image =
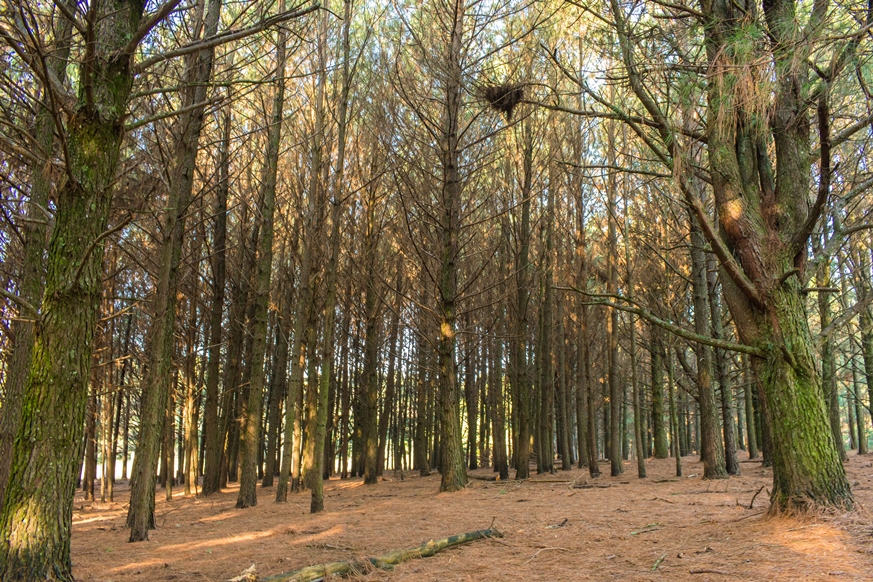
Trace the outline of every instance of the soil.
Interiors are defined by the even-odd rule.
[[[159,489],[156,505],[157,530],[150,532],[150,541],[130,545],[124,525],[128,498],[127,483],[118,483],[114,503],[86,502],[79,491],[74,505],[72,547],[75,579],[122,582],[176,580],[219,581],[238,576],[253,564],[261,577],[315,564],[373,556],[455,534],[488,528],[492,523],[506,536],[452,548],[430,558],[409,561],[390,571],[375,570],[357,575],[356,580],[381,581],[590,580],[692,580],[696,582],[734,580],[873,580],[873,517],[866,508],[873,508],[873,456],[851,455],[846,467],[860,508],[853,513],[811,518],[767,517],[766,512],[772,475],[757,462],[742,459],[742,476],[716,481],[701,481],[702,465],[683,457],[684,478],[676,478],[673,459],[647,461],[648,479],[637,479],[635,462],[625,463],[625,475],[610,478],[608,464],[600,467],[607,475],[591,480],[586,470],[559,471],[523,482],[472,480],[466,491],[438,494],[439,476],[395,475],[391,472],[376,486],[364,486],[360,480],[331,480],[325,484],[325,512],[309,515],[309,493],[290,494],[288,504],[274,504],[274,488],[259,488],[258,506],[237,511],[235,486],[207,498],[175,494],[170,502]],[[491,469],[479,469],[470,475],[493,478]]]

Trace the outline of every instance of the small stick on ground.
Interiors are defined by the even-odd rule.
[[[752,510],[754,502],[758,495],[765,489],[765,485],[762,485],[755,494],[752,498],[748,508]]]
[[[691,574],[716,574],[726,576],[730,576],[732,575],[722,571],[712,569],[693,569],[688,571]]]
[[[526,565],[535,559],[541,552],[553,550],[558,551],[569,551],[568,549],[560,547],[545,547],[538,550],[531,558],[526,561],[523,565]]]

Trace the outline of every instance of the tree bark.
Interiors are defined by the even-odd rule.
[[[724,451],[718,429],[718,415],[712,379],[712,347],[697,343],[695,350],[697,358],[696,383],[698,390],[698,400],[700,411],[700,441],[701,455],[704,466],[703,479],[719,479],[727,477],[724,458]],[[691,216],[691,253],[693,300],[695,333],[709,338],[711,329],[710,302],[707,283],[707,264],[704,250],[705,242],[699,226]]]
[[[44,279],[46,275],[46,239],[49,234],[47,217],[49,197],[52,189],[51,165],[48,163],[54,152],[55,120],[51,110],[41,106],[36,115],[33,131],[41,163],[32,165],[30,196],[27,206],[26,218],[19,227],[24,240],[22,269],[18,277],[19,297],[32,306],[39,306],[43,298]],[[35,314],[21,313],[19,317],[11,322],[9,333],[13,337],[7,375],[4,384],[5,394],[0,416],[0,509],[2,509],[11,468],[15,438],[20,426],[25,390],[31,362],[35,331],[33,319]],[[46,66],[62,84],[66,82],[67,60],[70,54],[72,22],[59,14],[53,25],[56,40],[47,52]],[[43,103],[48,101],[49,90],[43,87]],[[72,0],[64,0],[64,4],[69,4]]]
[[[212,298],[210,310],[210,334],[206,378],[203,432],[205,443],[204,477],[201,492],[204,496],[219,492],[221,480],[221,463],[224,441],[224,428],[219,415],[219,369],[220,365],[226,276],[227,226],[228,196],[229,192],[230,134],[232,116],[230,102],[224,112],[221,144],[219,150],[219,177],[216,192],[216,204],[214,217],[212,275]],[[231,387],[224,385],[225,391]]]
[[[734,421],[735,411],[732,393],[732,387],[728,378],[726,357],[723,349],[713,347],[715,359],[716,378],[720,389],[723,426],[725,471],[730,475],[740,475],[740,467],[737,452],[737,441]],[[707,276],[708,296],[710,309],[712,338],[722,340],[724,335],[721,316],[722,311],[718,284],[716,263],[711,254],[708,258]]]
[[[154,528],[154,474],[158,463],[160,424],[170,390],[173,364],[177,279],[187,212],[192,192],[199,139],[204,121],[205,105],[195,106],[205,102],[209,81],[212,77],[213,47],[191,55],[186,66],[186,85],[182,91],[184,107],[194,107],[179,117],[176,128],[177,139],[174,151],[161,252],[156,295],[153,311],[154,317],[147,342],[149,351],[147,372],[144,379],[141,409],[141,426],[131,479],[130,505],[127,518],[131,542],[148,540],[148,530]],[[208,5],[203,33],[210,36],[217,31],[221,2],[213,0]]]
[[[133,83],[132,54],[124,50],[139,26],[145,4],[131,0],[121,0],[96,7],[93,48],[79,67],[79,82],[88,89],[81,92],[64,129],[68,152],[66,181],[59,187],[55,198],[56,218],[48,249],[45,291],[36,328],[30,367],[22,401],[20,422],[12,457],[10,476],[0,520],[0,578],[26,581],[73,580],[69,536],[72,525],[72,502],[80,460],[93,340],[102,285],[103,233],[106,229],[128,101]]]

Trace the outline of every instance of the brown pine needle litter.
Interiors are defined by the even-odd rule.
[[[464,532],[471,532],[493,523],[505,536],[502,540],[488,539],[448,549],[432,557],[407,561],[389,571],[376,568],[353,575],[349,580],[423,582],[462,580],[629,580],[719,580],[725,572],[736,580],[873,580],[873,517],[863,510],[849,514],[803,518],[766,516],[765,491],[748,510],[752,497],[761,486],[772,487],[772,473],[756,463],[743,463],[743,475],[709,488],[699,477],[676,479],[673,459],[647,460],[648,479],[636,479],[634,461],[625,464],[624,476],[591,479],[586,468],[559,472],[565,480],[612,486],[572,489],[567,484],[537,483],[556,476],[534,476],[528,481],[493,482],[473,479],[471,487],[456,493],[438,493],[440,474],[423,477],[412,475],[366,487],[358,480],[332,480],[325,482],[325,512],[309,514],[309,493],[291,494],[287,504],[274,504],[274,489],[258,487],[259,505],[243,510],[235,509],[236,485],[206,499],[175,494],[169,503],[159,493],[155,508],[165,524],[150,533],[150,542],[129,544],[124,526],[129,489],[125,481],[117,484],[115,503],[85,502],[79,492],[75,501],[72,553],[76,580],[143,582],[232,579],[253,565],[259,578],[338,561],[357,561]],[[846,468],[861,507],[873,504],[873,458],[850,454]],[[692,455],[682,459],[687,473],[702,475],[702,467]],[[472,471],[472,475],[493,475],[490,467]]]

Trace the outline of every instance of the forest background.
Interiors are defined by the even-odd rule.
[[[666,458],[699,452],[710,480],[739,474],[738,449],[772,466],[771,512],[852,509],[853,496],[843,465],[847,446],[867,452],[873,372],[869,141],[871,134],[869,43],[873,4],[793,1],[597,2],[444,1],[378,4],[127,0],[85,2],[6,2],[0,15],[0,99],[2,307],[0,389],[0,578],[71,580],[70,533],[74,490],[112,500],[114,478],[130,479],[129,540],[149,539],[157,485],[207,496],[239,480],[238,508],[256,505],[258,481],[284,502],[289,491],[310,491],[312,513],[324,509],[323,480],[337,474],[375,484],[386,469],[440,473],[440,491],[464,489],[468,470],[491,464],[502,479],[584,466],[596,477],[601,456],[617,476],[625,459]]]

